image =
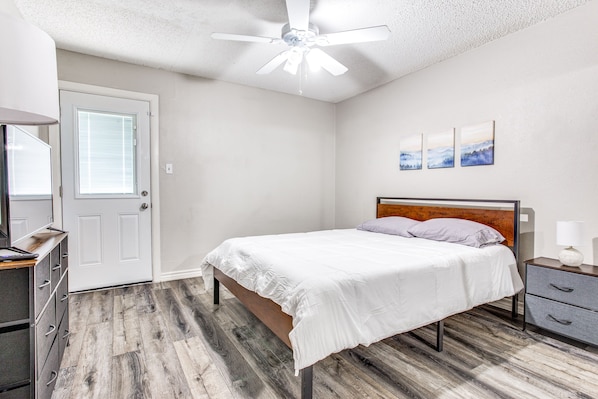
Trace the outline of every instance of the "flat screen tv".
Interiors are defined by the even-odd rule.
[[[2,175],[5,180],[3,187],[7,192],[2,196],[5,213],[1,215],[0,230],[7,230],[8,241],[7,246],[14,246],[25,239],[46,228],[51,226],[53,222],[52,174],[51,149],[49,145],[20,127],[7,125],[3,127],[3,137],[5,145],[4,160],[5,171]]]

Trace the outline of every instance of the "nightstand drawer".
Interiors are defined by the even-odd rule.
[[[526,322],[557,333],[566,336],[598,346],[598,312],[588,310],[527,294],[525,297],[525,314]]]
[[[527,266],[527,286],[526,293],[538,296],[598,311],[598,297],[595,292],[598,292],[598,278],[536,266],[529,264]]]

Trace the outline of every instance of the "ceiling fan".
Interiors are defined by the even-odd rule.
[[[226,33],[212,33],[211,37],[215,39],[275,44],[286,44],[289,48],[281,52],[258,70],[256,74],[268,74],[284,63],[284,70],[294,75],[296,74],[304,59],[311,69],[323,68],[331,74],[337,76],[345,73],[349,69],[317,47],[323,47],[336,45],[384,40],[388,38],[390,31],[386,25],[377,26],[320,35],[318,27],[309,22],[310,0],[286,0],[289,22],[282,27],[281,37],[277,38]]]

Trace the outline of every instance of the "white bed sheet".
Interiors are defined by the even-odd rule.
[[[408,238],[351,229],[228,239],[207,255],[201,266],[206,287],[213,287],[213,265],[246,288],[274,301],[293,318],[293,328],[289,336],[292,345],[296,372],[336,352],[359,345],[367,345],[385,338],[423,326],[482,304],[513,295],[523,289],[523,283],[518,273],[515,259],[509,247],[497,245],[479,249],[461,245],[416,238]]]

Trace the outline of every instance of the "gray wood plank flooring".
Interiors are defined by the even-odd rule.
[[[285,345],[254,317],[230,293],[222,292],[220,306],[213,305],[211,293],[206,291],[200,277],[162,283],[137,285],[70,295],[70,322],[72,334],[61,367],[53,399],[110,398],[158,399],[171,398],[214,399],[237,398],[299,398],[299,378],[294,376],[292,353]],[[430,326],[383,340],[368,347],[359,347],[329,356],[314,367],[314,397],[319,398],[511,398],[515,399],[538,398],[598,398],[598,350],[542,334],[532,327],[522,332],[521,326],[510,321],[508,312],[489,306],[481,307],[445,320],[444,353],[434,351],[435,328]]]

